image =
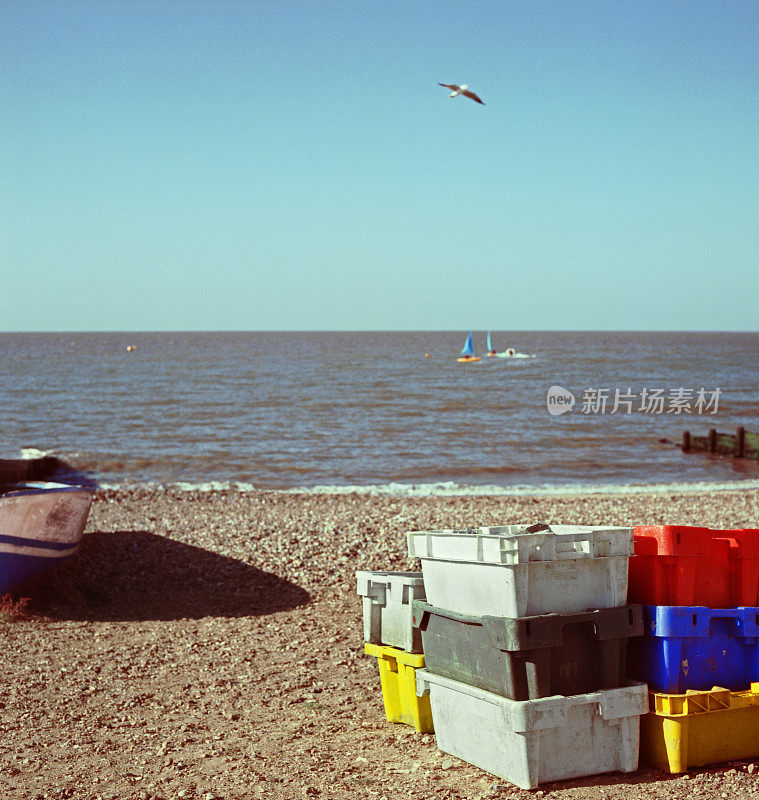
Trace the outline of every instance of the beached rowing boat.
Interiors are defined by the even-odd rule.
[[[92,501],[94,487],[85,482],[81,485],[28,478],[43,478],[47,470],[41,469],[39,464],[9,461],[0,461],[0,595],[15,592],[33,577],[42,573],[73,555],[79,547]]]

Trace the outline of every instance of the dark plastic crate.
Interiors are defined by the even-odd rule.
[[[474,617],[438,608],[416,600],[413,605],[413,623],[421,632],[426,670],[517,701],[537,699],[554,695],[573,695],[625,686],[627,639],[644,633],[641,606],[633,605],[569,614],[548,614],[522,618]]]

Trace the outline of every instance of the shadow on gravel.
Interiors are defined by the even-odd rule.
[[[579,788],[588,788],[594,786],[604,787],[629,786],[631,791],[648,784],[657,783],[667,783],[673,781],[682,780],[682,775],[669,773],[647,765],[642,765],[635,772],[629,773],[615,772],[596,775],[543,784],[540,787],[546,794],[564,789]],[[709,768],[694,768],[688,771],[690,775],[700,771],[709,771]],[[728,768],[725,764],[713,766]],[[684,793],[690,795],[690,789]]]
[[[144,531],[118,531],[85,534],[79,551],[73,558],[22,592],[31,599],[28,609],[31,613],[57,619],[112,621],[167,620],[187,618],[256,616],[293,608],[307,603],[311,597],[305,590],[287,580],[237,560]]]

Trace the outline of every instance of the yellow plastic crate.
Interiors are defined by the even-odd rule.
[[[651,711],[640,719],[640,758],[650,764],[671,773],[685,772],[688,768],[726,761],[759,757],[759,683],[753,683],[748,691],[733,692],[716,687],[709,691],[689,691],[684,694],[650,694]]]
[[[365,653],[378,658],[380,681],[387,721],[412,725],[420,733],[434,733],[429,695],[419,698],[416,693],[416,670],[424,667],[424,654],[413,654],[394,647],[365,643]]]

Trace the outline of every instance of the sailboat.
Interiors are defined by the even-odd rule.
[[[464,347],[461,352],[461,356],[456,360],[459,362],[477,362],[481,360],[479,356],[474,356],[472,333],[469,331]]]
[[[491,340],[491,333],[489,330],[487,333],[487,356],[497,356],[496,352],[492,345]]]

